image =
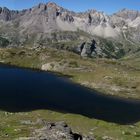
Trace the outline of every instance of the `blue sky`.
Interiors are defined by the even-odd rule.
[[[140,0],[51,0],[52,2],[56,2],[57,4],[66,8],[70,10],[77,11],[85,11],[89,9],[95,9],[101,11],[103,11],[109,14],[111,14],[124,8],[138,10],[140,11]],[[36,5],[41,2],[46,3],[49,1],[47,0],[0,0],[0,6],[3,7],[3,6],[7,7],[11,9],[17,9],[19,10],[32,7],[32,6]]]

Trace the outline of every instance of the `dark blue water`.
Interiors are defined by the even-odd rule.
[[[57,111],[64,112],[79,114],[92,118],[101,119],[107,121],[124,124],[136,122],[140,120],[140,101],[122,99],[111,97],[107,97],[101,94],[96,91],[88,89],[79,85],[72,83],[68,79],[59,77],[53,74],[46,72],[35,71],[27,69],[23,69],[4,65],[0,65],[0,110],[8,111],[13,112],[18,112],[29,111],[39,109],[49,109]]]

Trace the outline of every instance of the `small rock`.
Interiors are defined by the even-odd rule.
[[[30,120],[23,120],[19,122],[22,124],[25,125],[32,125],[34,123]]]
[[[105,140],[113,140],[113,138],[108,136],[103,136],[102,139]]]

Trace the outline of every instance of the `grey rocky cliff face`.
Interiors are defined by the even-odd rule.
[[[22,34],[43,33],[47,33],[56,31],[76,31],[79,29],[89,33],[93,35],[95,35],[107,38],[110,37],[114,38],[118,38],[122,37],[122,32],[123,34],[125,29],[125,31],[129,31],[130,28],[134,28],[133,33],[135,28],[136,30],[140,25],[140,13],[139,11],[127,10],[125,9],[118,12],[110,16],[106,14],[103,12],[99,12],[95,10],[91,10],[81,13],[76,13],[63,8],[55,4],[55,3],[50,2],[46,4],[44,4],[40,3],[40,4],[32,8],[20,11],[16,11],[10,10],[6,8],[0,8],[0,20],[2,20],[6,22],[8,21],[9,22],[14,23],[15,21],[19,23],[18,28],[19,32]]]

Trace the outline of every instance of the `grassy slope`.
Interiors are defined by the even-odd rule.
[[[39,68],[40,69],[42,65],[46,63],[55,62],[57,63],[65,69],[61,70],[56,70],[56,72],[59,72],[65,75],[69,75],[71,76],[73,81],[89,87],[92,88],[96,89],[103,92],[103,93],[111,95],[115,95],[128,98],[140,98],[140,73],[139,56],[135,59],[130,59],[126,58],[121,60],[101,59],[94,59],[86,58],[84,59],[77,55],[71,52],[68,52],[64,50],[59,50],[51,48],[39,49],[34,50],[34,49],[21,48],[17,49],[18,48],[14,48],[12,49],[9,48],[5,49],[1,49],[0,52],[0,60],[5,62],[6,63],[12,64],[23,67]]]
[[[96,136],[97,140],[101,140],[103,136],[113,137],[111,138],[114,140],[118,140],[116,139],[123,140],[139,140],[140,138],[140,123],[138,123],[134,125],[120,125],[112,123],[105,122],[100,120],[90,119],[86,117],[80,116],[82,115],[68,114],[60,113],[52,111],[46,110],[35,110],[37,111],[18,113],[6,113],[1,111],[0,114],[0,119],[2,120],[0,126],[0,139],[5,140],[10,140],[18,137],[22,137],[29,136],[31,131],[38,128],[42,127],[42,125],[38,124],[22,124],[21,121],[25,121],[32,120],[30,121],[35,122],[40,118],[44,119],[49,122],[56,121],[64,121],[68,123],[72,128],[75,132],[79,132],[86,135],[91,135]]]
[[[127,56],[121,59],[122,61],[123,62],[129,66],[129,67],[133,67],[140,70],[140,49],[137,53]]]
[[[138,69],[140,67],[137,65],[130,65],[133,64],[132,60],[127,58],[119,61],[114,60],[102,59],[96,59],[96,60],[88,58],[87,59],[83,59],[79,56],[73,53],[50,48],[42,49],[35,49],[37,50],[32,49],[22,48],[19,49],[15,48],[13,49],[7,48],[0,50],[0,60],[4,62],[4,63],[8,63],[24,67],[41,68],[41,65],[50,62],[57,62],[61,65],[68,64],[63,71],[58,69],[58,72],[61,72],[62,74],[66,74],[71,76],[73,81],[82,84],[91,88],[97,88],[95,89],[110,95],[114,94],[115,95],[128,98],[128,97],[133,98],[140,98],[140,73]],[[2,123],[0,125],[0,139],[10,140],[20,136],[28,136],[31,130],[42,126],[37,124],[35,125],[24,125],[19,122],[22,120],[30,120],[35,121],[39,118],[45,119],[48,121],[55,121],[62,120],[67,122],[74,130],[88,135],[94,133],[92,134],[98,138],[96,139],[102,139],[100,138],[107,135],[114,139],[125,140],[140,140],[140,122],[132,126],[130,125],[120,125],[106,122],[99,120],[91,119],[84,117],[80,115],[68,114],[54,112],[47,110],[37,110],[32,112],[18,113],[10,114],[0,110],[0,118]]]

